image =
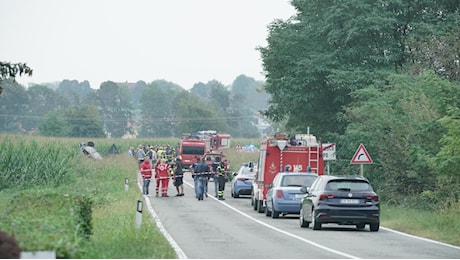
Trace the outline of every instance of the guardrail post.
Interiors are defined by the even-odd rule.
[[[140,200],[138,200],[137,203],[136,221],[136,229],[139,230],[142,223],[142,214],[143,202]]]

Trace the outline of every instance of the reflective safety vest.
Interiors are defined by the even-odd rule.
[[[218,175],[220,176],[224,176],[225,172],[225,166],[220,166],[220,164],[217,168]]]

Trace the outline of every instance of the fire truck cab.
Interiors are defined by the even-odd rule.
[[[191,136],[183,138],[180,142],[179,153],[181,157],[184,168],[188,168],[195,162],[197,157],[202,158],[207,151],[209,146],[208,145],[205,140],[203,140],[198,138],[190,137]]]
[[[309,134],[297,134],[290,139],[286,133],[277,133],[265,139],[261,142],[257,166],[256,177],[253,183],[253,189],[251,199],[251,203],[254,209],[263,214],[266,203],[266,195],[270,185],[278,172],[311,172],[320,175],[324,175],[324,162],[322,154],[322,144],[316,140],[316,136]]]

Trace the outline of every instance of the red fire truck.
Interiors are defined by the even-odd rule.
[[[188,168],[196,161],[196,157],[202,158],[207,151],[208,151],[209,147],[206,141],[197,137],[190,136],[184,137],[184,135],[180,142],[179,153],[182,159],[182,163],[184,167],[184,168]]]
[[[231,135],[224,133],[218,132],[215,130],[204,130],[202,131],[198,131],[195,135],[200,137],[202,139],[206,140],[209,144],[210,149],[214,150],[214,151],[223,149],[230,148],[231,140]]]
[[[308,172],[308,171],[322,175],[324,174],[324,162],[322,154],[322,144],[316,140],[316,136],[309,134],[296,134],[295,137],[289,138],[287,134],[283,133],[275,133],[275,135],[265,139],[261,142],[257,169],[256,173],[256,177],[253,183],[253,189],[251,203],[254,209],[263,214],[266,201],[266,194],[276,174],[280,172]]]
[[[179,154],[182,156],[182,162],[184,166],[188,167],[195,162],[195,157],[203,157],[205,153],[213,151],[216,152],[226,148],[230,148],[230,144],[231,136],[228,134],[218,132],[214,130],[208,130],[206,131],[197,131],[195,134],[183,133],[181,137]]]

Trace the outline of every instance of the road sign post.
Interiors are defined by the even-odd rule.
[[[322,143],[323,156],[323,160],[327,162],[326,165],[326,171],[329,176],[330,172],[329,161],[334,160],[336,160],[336,148],[335,143],[324,143],[323,145]]]
[[[363,176],[363,165],[366,164],[373,164],[373,162],[369,154],[363,144],[361,143],[355,153],[350,163],[353,164],[360,164],[360,175]]]

